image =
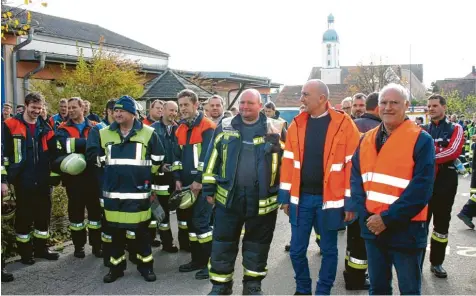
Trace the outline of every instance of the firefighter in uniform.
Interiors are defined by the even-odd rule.
[[[148,126],[151,126],[160,119],[161,115],[163,111],[163,102],[159,100],[154,100],[150,106],[149,115],[141,121],[142,123]],[[156,219],[153,216],[149,226],[149,230],[152,241],[152,247],[159,247],[162,241],[156,240],[158,224]],[[160,196],[166,192],[163,190],[154,190]]]
[[[155,181],[152,188],[157,195],[160,203],[165,213],[165,219],[160,222],[159,226],[159,232],[162,243],[162,249],[167,252],[172,253],[178,252],[178,248],[173,243],[173,238],[170,224],[169,197],[175,187],[174,179],[170,171],[174,156],[174,151],[177,144],[175,134],[177,127],[175,120],[178,112],[178,105],[173,101],[169,101],[164,104],[163,117],[152,125],[164,146],[165,154],[164,162],[165,172],[160,174],[156,175]],[[184,237],[183,232],[181,238],[179,236],[179,243],[181,248],[189,249],[190,243],[186,232]]]
[[[57,128],[61,123],[67,121],[68,109],[68,100],[64,98],[59,101],[59,113],[55,114],[56,115],[51,116],[48,122],[55,132]]]
[[[366,279],[367,263],[367,256],[365,246],[365,242],[361,236],[361,228],[357,219],[347,225],[347,244],[345,260],[345,271],[343,272],[345,284],[347,290],[368,290],[370,286],[370,281]],[[355,124],[362,135],[380,124],[381,120],[379,116],[378,97],[378,93],[374,92],[369,95],[365,101],[366,111],[361,117],[354,120]]]
[[[370,281],[369,295],[392,295],[392,265],[396,268],[399,286],[401,295],[421,295],[421,259],[427,244],[427,233],[426,224],[429,200],[431,196],[434,172],[434,150],[432,138],[412,121],[405,117],[405,112],[410,104],[407,91],[402,85],[390,84],[381,89],[379,103],[380,114],[383,123],[364,134],[359,146],[352,157],[351,188],[352,198],[357,204],[362,236],[365,240],[368,259],[368,266]]]
[[[207,154],[203,176],[203,195],[216,206],[212,250],[209,267],[210,279],[213,285],[210,295],[232,295],[233,276],[240,235],[244,224],[245,230],[243,241],[243,295],[262,295],[261,284],[267,273],[267,260],[276,222],[278,205],[277,194],[279,187],[279,170],[285,137],[284,121],[268,118],[260,111],[262,106],[260,93],[254,89],[247,89],[241,95],[239,101],[240,114],[234,117],[224,119],[216,130]]]
[[[34,244],[34,257],[55,260],[59,259],[59,254],[51,251],[46,247],[46,242],[49,237],[49,227],[51,208],[51,190],[52,180],[59,181],[58,176],[50,171],[50,166],[56,156],[56,144],[54,132],[50,126],[41,118],[40,114],[44,101],[43,95],[36,93],[30,93],[25,98],[26,111],[4,121],[2,129],[3,136],[4,162],[6,177],[2,182],[6,181],[14,186],[16,198],[16,215],[15,224],[17,248],[20,255],[22,263],[30,265],[35,263],[33,256],[33,246]],[[32,223],[35,227],[31,236]],[[33,235],[33,245],[31,241]]]
[[[312,289],[312,281],[310,277],[307,256],[310,232],[317,219],[320,238],[320,246],[322,253],[322,262],[315,294],[329,294],[336,278],[338,260],[337,237],[337,230],[344,227],[344,223],[353,220],[354,213],[350,191],[350,160],[359,140],[359,133],[351,118],[342,112],[331,108],[328,100],[329,90],[326,84],[317,79],[307,81],[301,91],[301,101],[305,106],[305,111],[294,118],[288,130],[285,149],[283,156],[281,171],[281,181],[278,199],[282,209],[290,218],[292,231],[290,255],[295,273],[296,287],[296,294],[310,294]]]
[[[102,257],[101,242],[101,215],[100,198],[98,184],[93,171],[96,167],[90,165],[85,171],[75,176],[63,174],[62,178],[68,197],[68,215],[70,222],[69,228],[71,229],[72,240],[75,247],[74,256],[78,258],[85,258],[84,246],[86,242],[86,228],[88,229],[89,239],[89,243],[92,247],[92,253],[98,258]],[[68,100],[69,119],[58,126],[57,131],[57,140],[59,144],[60,152],[59,160],[72,153],[85,154],[88,135],[92,127],[98,124],[84,117],[84,103],[82,99],[75,97]],[[88,216],[87,223],[84,216],[85,208],[87,208]]]
[[[447,106],[445,98],[439,95],[433,95],[428,98],[428,107],[431,123],[422,127],[433,137],[436,153],[435,157],[436,165],[436,176],[433,190],[433,194],[429,204],[428,219],[428,228],[433,215],[433,231],[431,237],[430,260],[431,266],[431,270],[438,278],[447,278],[447,273],[442,266],[445,257],[446,247],[448,243],[448,233],[451,216],[451,211],[457,191],[458,183],[458,177],[454,162],[460,156],[464,142],[463,129],[459,124],[454,124],[448,121],[445,115]]]
[[[136,237],[136,243],[138,264],[137,269],[146,281],[155,281],[156,277],[153,271],[153,261],[150,238],[148,228],[151,218],[150,197],[152,174],[158,172],[160,165],[164,158],[163,149],[157,135],[152,128],[145,125],[135,119],[136,111],[135,101],[130,96],[123,96],[116,103],[114,108],[115,122],[109,126],[100,130],[93,129],[89,135],[91,139],[88,143],[87,150],[87,158],[90,163],[98,164],[104,166],[103,187],[104,211],[108,226],[111,232],[111,251],[110,261],[111,265],[109,273],[104,277],[104,282],[110,283],[123,276],[126,267],[125,248],[127,230],[133,230]]]
[[[177,149],[174,162],[172,168],[176,182],[176,190],[187,188],[191,190],[197,199],[190,209],[183,210],[177,209],[177,218],[180,222],[186,216],[190,243],[191,257],[191,262],[181,265],[179,269],[180,272],[188,272],[199,270],[194,277],[197,279],[209,279],[207,265],[211,250],[212,231],[210,225],[210,219],[212,208],[201,195],[202,181],[203,162],[216,125],[209,119],[205,117],[198,109],[199,104],[197,95],[192,91],[187,89],[180,92],[177,96],[180,112],[183,119],[176,132],[177,142]]]
[[[470,198],[464,206],[462,210],[458,213],[457,217],[465,223],[469,228],[474,229],[475,227],[474,223],[472,222],[472,218],[476,217],[476,173],[474,173],[473,173],[471,177],[470,192]],[[474,160],[472,163],[472,172],[476,172],[476,163]],[[474,150],[475,152],[476,145],[473,144],[472,151],[474,156]]]

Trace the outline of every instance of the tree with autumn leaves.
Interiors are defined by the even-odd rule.
[[[83,51],[79,49],[78,62],[73,68],[63,65],[60,77],[54,81],[45,81],[37,80],[33,82],[33,90],[40,92],[45,96],[50,109],[57,110],[58,105],[60,98],[68,98],[76,96],[80,97],[91,102],[93,110],[97,112],[103,110],[107,101],[112,98],[117,98],[123,95],[129,95],[135,98],[141,97],[143,90],[143,85],[145,81],[145,76],[139,72],[140,67],[137,63],[125,59],[118,54],[105,51],[100,42],[100,46],[96,49],[92,48],[92,56],[89,58],[84,57]]]
[[[23,4],[15,7],[13,6],[5,6],[11,3],[6,0],[2,0],[1,27],[1,34],[2,40],[6,34],[12,34],[18,36],[26,35],[31,27],[31,15],[26,6],[39,4],[45,7],[47,6],[47,2],[43,1],[37,2],[39,1],[25,0]]]

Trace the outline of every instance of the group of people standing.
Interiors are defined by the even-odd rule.
[[[200,111],[198,96],[192,90],[183,90],[177,96],[177,101],[153,101],[147,118],[139,121],[136,102],[128,95],[108,102],[104,119],[99,122],[85,115],[85,102],[79,98],[66,99],[66,110],[46,121],[40,115],[45,99],[39,94],[28,94],[25,99],[25,111],[4,121],[2,137],[2,196],[8,189],[6,183],[14,185],[17,201],[16,232],[19,252],[24,264],[34,264],[34,257],[56,260],[60,256],[46,248],[51,204],[51,186],[59,184],[60,178],[68,193],[68,212],[76,258],[84,258],[87,232],[93,255],[104,258],[104,264],[110,268],[103,282],[110,283],[123,276],[127,262],[124,250],[146,281],[155,281],[152,247],[162,245],[165,252],[176,253],[179,249],[191,253],[191,260],[178,268],[180,272],[195,272],[195,279],[211,279],[211,295],[228,295],[233,293],[233,275],[240,237],[243,232],[243,295],[259,295],[263,293],[261,282],[268,275],[267,262],[279,208],[289,217],[291,228],[290,256],[295,273],[296,295],[312,294],[312,286],[306,254],[312,229],[318,234],[322,258],[315,294],[330,294],[336,277],[338,259],[337,230],[348,227],[344,277],[347,290],[369,289],[370,294],[391,294],[392,265],[396,268],[401,294],[421,294],[422,269],[431,216],[433,220],[430,257],[431,271],[438,277],[448,276],[442,266],[448,241],[449,220],[458,182],[454,161],[461,154],[463,129],[445,119],[446,102],[443,96],[433,95],[427,99],[432,122],[421,128],[405,117],[409,99],[406,88],[390,83],[378,93],[358,94],[342,103],[342,112],[329,105],[329,89],[321,80],[310,80],[303,86],[301,94],[302,111],[289,125],[275,114],[273,105],[263,106],[260,92],[249,88],[240,94],[238,113],[234,116],[225,115],[223,98],[215,94],[206,102],[206,115]],[[177,209],[178,247],[174,244],[170,224],[169,195],[190,190],[195,199],[190,207]],[[87,168],[75,175],[64,173],[65,160],[72,154],[82,154]],[[158,222],[152,213],[151,204],[156,198],[167,214]],[[158,230],[162,241],[154,240]]]

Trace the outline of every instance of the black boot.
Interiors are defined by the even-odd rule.
[[[169,245],[163,245],[162,250],[169,253],[176,253],[178,252],[178,248],[173,244]]]
[[[92,246],[92,254],[93,254],[98,258],[102,258],[103,256],[103,252],[101,247],[100,245],[98,246]]]
[[[195,279],[200,280],[205,279],[209,279],[209,271],[207,267],[206,267],[202,269],[195,274]]]
[[[447,278],[447,274],[446,270],[441,266],[443,265],[431,265],[431,269],[430,269],[432,273],[434,273],[436,277],[441,278]]]
[[[45,246],[45,249],[38,251],[35,250],[34,257],[37,258],[42,258],[48,260],[58,260],[59,258],[59,253],[51,251],[47,248]]]
[[[155,240],[152,241],[151,246],[152,247],[156,248],[161,246],[161,244],[162,244],[160,240],[155,239]]]
[[[84,246],[75,246],[74,255],[74,257],[82,259],[83,258],[85,258],[85,253]]]
[[[20,261],[23,264],[27,265],[31,265],[35,264],[36,261],[35,260],[33,257],[22,257]]]
[[[115,281],[119,278],[123,276],[124,276],[124,271],[120,270],[116,270],[110,269],[109,273],[103,278],[104,283],[111,283]]]
[[[143,278],[148,282],[152,282],[156,281],[156,276],[152,269],[150,269],[140,272]]]
[[[212,289],[208,295],[231,295],[233,292],[232,288],[233,284],[233,282],[228,282],[230,283],[220,284],[214,284],[212,288]]]
[[[345,286],[346,290],[369,290],[370,286],[370,281],[366,278],[365,274],[358,274],[352,273],[352,274],[346,271],[343,271],[344,278],[345,282]]]
[[[3,282],[10,282],[14,280],[13,274],[6,271],[5,266],[5,262],[2,257],[1,262],[2,271],[1,280]]]
[[[457,217],[465,223],[469,228],[474,229],[475,227],[474,222],[473,224],[472,219],[473,218],[469,217],[461,212],[458,215],[457,213]]]
[[[263,295],[263,292],[261,288],[261,282],[257,281],[245,281],[247,282],[243,282],[243,291],[242,295]]]
[[[190,272],[203,269],[204,268],[206,268],[206,266],[204,266],[192,261],[186,264],[180,265],[179,270],[179,272]]]

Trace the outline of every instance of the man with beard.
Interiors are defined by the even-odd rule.
[[[364,114],[366,109],[365,105],[366,97],[365,95],[361,93],[358,93],[354,95],[352,101],[352,105],[351,114],[353,119],[359,118]]]

